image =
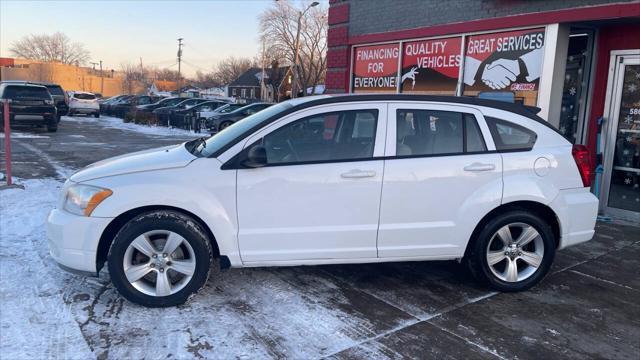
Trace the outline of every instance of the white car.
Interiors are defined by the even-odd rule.
[[[78,114],[92,115],[97,118],[100,116],[100,111],[99,102],[97,98],[93,93],[85,92],[73,91],[75,92],[69,92],[69,107],[68,116],[72,116]]]
[[[583,146],[570,144],[551,125],[519,105],[470,98],[399,95],[310,96],[277,104],[242,120],[210,138],[103,160],[75,173],[63,186],[58,207],[47,217],[51,256],[64,268],[96,275],[106,261],[114,286],[130,301],[148,306],[172,306],[183,302],[206,283],[213,258],[219,258],[222,267],[248,267],[437,260],[464,260],[479,280],[500,291],[522,291],[539,282],[550,269],[556,250],[587,241],[593,237],[599,200],[589,190],[591,174],[590,156]]]

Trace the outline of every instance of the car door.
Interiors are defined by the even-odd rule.
[[[380,257],[422,257],[445,258],[460,257],[473,230],[483,216],[500,204],[502,193],[502,165],[501,156],[495,152],[495,147],[483,117],[477,109],[465,106],[407,103],[390,103],[384,180],[383,185],[378,243],[378,253]]]
[[[383,160],[386,119],[386,104],[372,103],[323,106],[303,111],[280,120],[249,139],[245,146],[262,143],[266,150],[267,165],[263,167],[237,170],[237,197],[239,230],[238,234],[241,257],[244,262],[254,263],[314,260],[329,261],[333,259],[377,258],[376,242],[383,171]]]

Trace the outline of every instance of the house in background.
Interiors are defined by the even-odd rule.
[[[290,67],[279,67],[276,61],[271,68],[267,68],[263,69],[255,67],[249,69],[228,85],[228,96],[235,98],[240,102],[249,103],[260,101],[271,102],[278,102],[290,98],[291,82],[291,78]],[[262,79],[264,73],[264,83]]]

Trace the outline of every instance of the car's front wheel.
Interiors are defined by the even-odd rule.
[[[142,214],[129,221],[118,233],[110,249],[108,257],[108,266],[113,284],[124,297],[130,301],[144,306],[157,307],[175,306],[184,303],[190,295],[196,292],[206,283],[210,270],[212,254],[211,245],[204,229],[190,217],[174,211],[156,211]]]
[[[541,281],[547,273],[554,259],[556,246],[553,232],[549,224],[542,218],[532,213],[521,210],[504,213],[489,221],[478,234],[471,244],[466,260],[473,275],[482,282],[499,291],[509,292],[526,290]]]

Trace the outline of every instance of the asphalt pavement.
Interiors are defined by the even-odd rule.
[[[587,358],[640,359],[640,229],[637,225],[617,221],[598,224],[595,238],[590,242],[558,252],[552,271],[539,285],[526,292],[506,294],[493,292],[476,284],[464,267],[455,262],[423,262],[242,269],[214,272],[205,288],[184,305],[169,309],[147,309],[124,301],[110,284],[107,272],[103,270],[99,278],[85,278],[65,273],[58,276],[55,285],[61,289],[61,296],[89,348],[97,358],[334,358],[338,359],[403,358],[518,358],[523,359],[566,358],[583,359]],[[162,136],[104,126],[100,121],[75,121],[63,119],[58,132],[49,134],[43,129],[20,129],[12,141],[14,175],[23,179],[65,178],[69,173],[98,160],[130,152],[177,143],[194,137]],[[46,265],[46,239],[35,239]],[[4,152],[4,139],[0,139],[0,147]]]

